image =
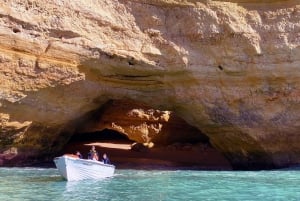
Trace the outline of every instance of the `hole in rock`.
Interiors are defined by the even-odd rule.
[[[11,30],[15,33],[18,33],[22,31],[18,28],[14,28]]]
[[[61,154],[66,153],[75,153],[78,149],[86,159],[91,146],[94,145],[101,158],[103,153],[107,153],[113,163],[119,168],[152,169],[231,169],[229,162],[216,149],[212,147],[207,136],[198,129],[190,125],[172,111],[164,111],[155,109],[143,104],[126,100],[120,100],[116,101],[110,101],[98,109],[88,114],[83,117],[75,130],[67,144],[63,148]]]
[[[129,65],[135,65],[135,61],[134,58],[131,58],[128,62]]]
[[[129,66],[130,65],[134,65],[134,62],[132,61],[128,61]]]

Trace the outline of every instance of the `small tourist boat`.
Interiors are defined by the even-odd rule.
[[[114,176],[115,166],[110,164],[105,164],[102,162],[94,160],[86,159],[79,159],[78,157],[69,155],[65,155],[58,157],[54,158],[54,162],[59,172],[66,180],[70,181],[74,181],[88,179],[101,179]]]

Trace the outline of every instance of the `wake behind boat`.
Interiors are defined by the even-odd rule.
[[[103,162],[87,159],[80,159],[73,156],[68,155],[64,155],[59,157],[54,158],[54,162],[59,172],[66,180],[71,181],[81,180],[88,179],[100,179],[104,178],[111,177],[114,175],[115,167],[114,165],[108,164],[104,164]]]

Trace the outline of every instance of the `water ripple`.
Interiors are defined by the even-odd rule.
[[[203,200],[246,200],[263,200],[267,201],[280,200],[300,200],[300,176],[299,171],[292,170],[278,171],[192,171],[165,171],[117,170],[115,176],[111,178],[100,180],[90,180],[70,182],[65,181],[58,173],[56,169],[18,168],[0,168],[0,200],[11,201],[17,201],[21,200],[30,201],[34,200],[43,201],[48,201],[52,200],[59,201],[72,200],[76,201],[91,200],[110,200],[114,201],[133,200],[154,201],[159,200],[163,201],[184,200],[194,201]]]

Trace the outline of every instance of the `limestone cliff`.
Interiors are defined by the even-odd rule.
[[[37,0],[5,0],[0,3],[0,146],[2,153],[0,159],[4,165],[13,156],[27,158],[57,152],[75,131],[76,125],[87,118],[92,111],[97,111],[110,100],[128,99],[143,103],[155,109],[172,111],[208,136],[211,144],[229,158],[232,164],[237,168],[276,167],[299,163],[300,145],[300,107],[299,103],[300,9],[299,1],[268,0],[263,3],[257,0],[208,1],[184,0],[56,0],[51,1]]]

